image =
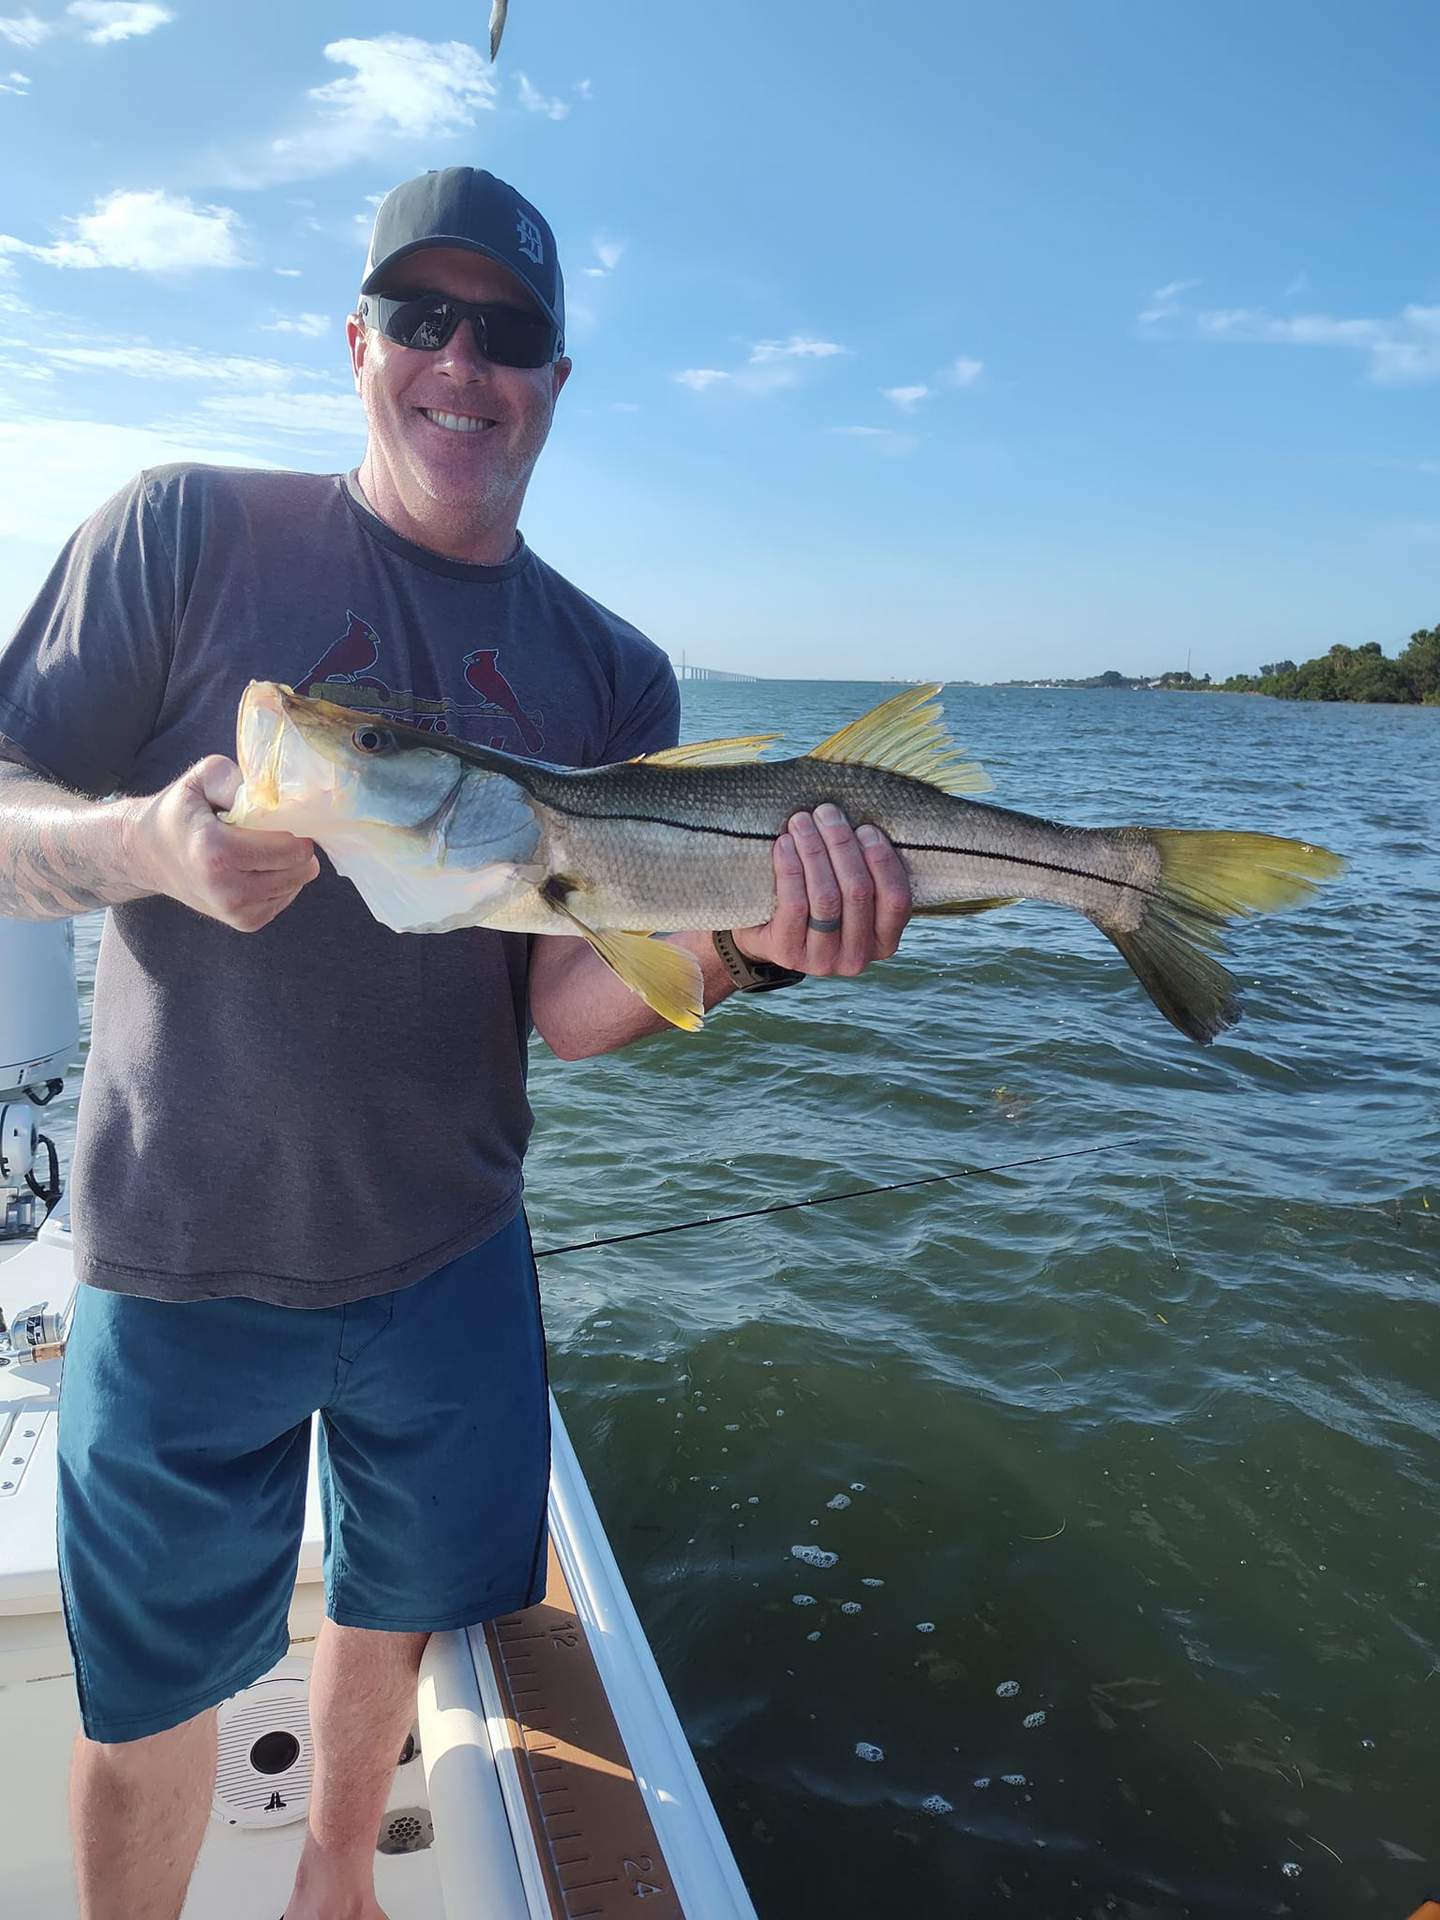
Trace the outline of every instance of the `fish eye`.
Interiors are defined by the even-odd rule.
[[[368,754],[382,753],[393,744],[393,735],[384,729],[368,726],[354,730],[352,737],[353,743],[357,749]]]

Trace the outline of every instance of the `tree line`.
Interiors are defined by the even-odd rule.
[[[1440,705],[1440,626],[1415,631],[1397,657],[1386,656],[1378,642],[1368,642],[1354,648],[1341,644],[1332,645],[1325,654],[1297,664],[1289,659],[1262,665],[1257,675],[1236,674],[1219,685],[1219,690],[1260,693],[1284,699]]]

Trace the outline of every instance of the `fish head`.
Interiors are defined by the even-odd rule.
[[[326,700],[301,696],[280,683],[253,681],[244,692],[237,721],[237,758],[245,784],[247,824],[281,827],[297,833],[320,833],[325,826],[380,827],[414,831],[425,827],[449,798],[465,768],[454,752],[415,730]]]
[[[225,821],[241,827],[280,829],[315,838],[341,874],[354,881],[376,917],[398,931],[445,930],[459,925],[510,925],[544,870],[536,862],[540,828],[528,795],[512,774],[523,762],[327,701],[305,697],[276,682],[249,683],[237,719],[237,757],[244,784]]]

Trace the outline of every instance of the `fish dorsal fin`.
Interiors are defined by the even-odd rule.
[[[945,728],[937,698],[941,684],[936,683],[906,689],[812,748],[806,758],[881,768],[917,779],[954,795],[988,791],[992,784],[982,767],[964,760]]]
[[[755,736],[743,736],[684,744],[635,757],[632,763],[667,767],[736,764],[753,762],[761,758],[766,748],[782,737],[778,732]]]

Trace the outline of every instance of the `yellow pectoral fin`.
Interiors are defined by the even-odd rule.
[[[913,915],[931,917],[973,915],[1014,904],[1024,896],[1010,896],[959,901],[913,908]]]
[[[631,763],[670,767],[751,763],[760,759],[765,749],[783,736],[779,732],[754,736],[744,736],[690,743],[635,757]]]
[[[686,1031],[698,1031],[702,1027],[704,1010],[703,972],[698,962],[684,949],[647,934],[592,928],[566,906],[552,899],[551,905],[569,921],[624,984],[667,1022]]]

